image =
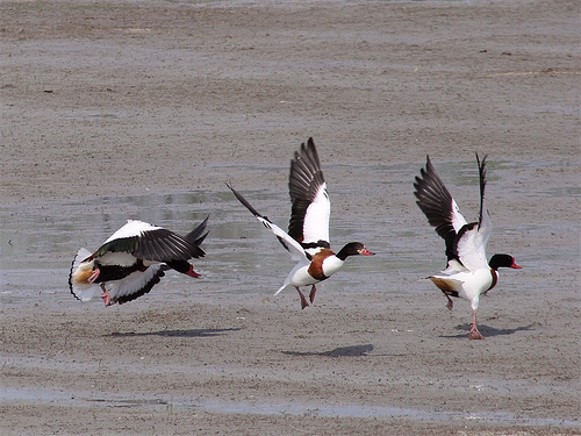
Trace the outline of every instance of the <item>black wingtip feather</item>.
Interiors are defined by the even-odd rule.
[[[240,203],[244,205],[255,217],[260,217],[264,219],[269,222],[271,222],[267,217],[259,213],[242,195],[233,188],[230,184],[226,183],[228,187],[233,193]]]
[[[289,186],[289,193],[292,204],[291,217],[289,222],[288,233],[292,238],[298,241],[302,241],[303,235],[304,220],[307,208],[314,200],[320,188],[325,182],[318,154],[313,138],[309,137],[306,143],[301,143],[300,150],[294,152],[294,157],[290,163]]]
[[[232,188],[230,184],[226,183],[226,184],[231,190],[239,201],[256,217],[259,217],[267,222],[262,222],[264,226],[270,230],[272,230],[268,223],[275,225],[266,216],[262,215],[256,211],[244,197],[233,188]],[[279,241],[288,252],[290,249],[288,245],[284,239],[278,236],[276,236]]]
[[[484,155],[481,161],[477,152],[475,154],[479,170],[480,199],[479,222],[479,227],[482,222],[483,215],[484,211],[484,202],[486,182],[486,178],[487,168],[486,169],[487,159],[488,155]]]
[[[448,259],[455,257],[454,242],[456,237],[456,233],[452,224],[452,208],[453,200],[451,195],[437,174],[427,154],[425,168],[421,168],[420,175],[415,177],[414,186],[415,190],[414,194],[417,199],[416,203],[428,219],[429,223],[433,226],[438,234],[445,240],[446,246],[446,252]]]
[[[135,257],[160,262],[165,262],[182,260],[183,261],[193,258],[203,257],[206,253],[192,241],[185,238],[167,229],[160,228],[152,231],[144,232],[139,238],[138,248],[132,253]]]
[[[75,294],[73,285],[72,281],[72,277],[75,266],[76,256],[71,263],[71,269],[70,267],[68,282],[69,288],[71,293],[77,300],[82,301],[79,297]]]
[[[184,237],[185,240],[197,246],[201,245],[209,233],[206,229],[208,220],[210,215],[208,215],[199,225]],[[202,257],[206,254],[204,253],[202,249]]]

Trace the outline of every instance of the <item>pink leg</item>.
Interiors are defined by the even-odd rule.
[[[190,264],[190,267],[187,273],[186,274],[194,278],[200,278],[201,276],[200,274],[194,271],[194,269],[193,265]]]
[[[452,310],[453,308],[453,301],[449,296],[445,294],[446,298],[447,298],[448,302],[446,306],[449,310]]]
[[[468,338],[472,340],[480,340],[484,339],[484,338],[479,331],[477,327],[476,315],[476,311],[473,311],[473,318],[472,325],[469,332]]]
[[[310,303],[314,303],[316,292],[316,287],[313,283],[311,290],[309,294],[309,297]]]
[[[105,284],[101,284],[102,293],[101,297],[103,300],[105,304],[105,306],[109,306],[113,303],[110,302],[110,297],[108,292],[104,285]]]
[[[296,288],[299,294],[301,302],[301,309],[303,309],[309,306],[309,303],[308,303],[306,298],[297,286]]]
[[[100,270],[99,268],[95,268],[90,276],[89,275],[88,282],[90,283],[94,283],[94,281],[98,278],[100,274]]]

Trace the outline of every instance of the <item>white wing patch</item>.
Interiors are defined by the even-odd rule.
[[[111,282],[106,282],[105,286],[112,300],[117,299],[120,297],[131,295],[138,292],[144,288],[154,277],[162,267],[163,264],[156,264],[147,268],[144,272],[136,271],[132,273],[123,279]]]
[[[439,274],[443,274],[450,275],[455,274],[461,272],[468,272],[469,270],[459,262],[455,259],[451,259],[448,263],[446,269]]]
[[[101,290],[98,284],[90,284],[85,281],[80,279],[77,275],[89,270],[92,271],[93,262],[81,262],[92,254],[85,248],[78,249],[78,251],[74,259],[69,277],[69,283],[71,291],[75,297],[84,302],[89,301],[101,295]]]
[[[126,267],[131,266],[135,264],[137,258],[129,253],[125,252],[113,252],[109,251],[102,256],[98,258],[98,262],[103,265],[116,265]]]
[[[85,259],[91,256],[92,254],[88,249],[84,248],[80,248],[77,253],[73,261],[72,267],[72,271],[76,270],[82,262]]]
[[[456,233],[457,235],[463,226],[467,224],[466,220],[460,211],[460,210],[457,204],[453,198],[452,201],[451,205],[452,221],[452,225]]]
[[[135,220],[128,220],[127,224],[126,224],[118,230],[105,241],[105,244],[113,240],[131,237],[140,236],[145,232],[160,229],[160,227],[141,221]]]
[[[459,259],[465,267],[471,271],[475,271],[479,269],[488,269],[488,263],[486,257],[485,249],[482,236],[479,232],[477,226],[474,226],[471,230],[465,231],[457,243],[457,251]]]
[[[313,243],[322,240],[330,243],[329,232],[330,206],[330,202],[327,190],[326,183],[323,183],[319,189],[313,202],[308,207],[305,214],[303,228],[303,243]]]
[[[91,285],[87,288],[81,289],[81,287],[77,285],[73,285],[73,293],[79,300],[83,302],[87,302],[101,297],[101,289],[99,285]]]
[[[295,240],[291,237],[283,230],[275,224],[268,221],[260,216],[256,216],[257,220],[263,224],[267,228],[275,235],[283,240],[288,248],[291,256],[294,260],[299,261],[303,260],[308,262],[308,260],[305,252],[301,245]]]
[[[481,236],[482,240],[483,249],[485,250],[487,244],[492,232],[492,223],[487,209],[484,207],[481,220],[479,227],[479,232]]]

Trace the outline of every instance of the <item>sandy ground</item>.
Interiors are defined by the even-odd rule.
[[[413,2],[324,1],[320,2],[56,1],[4,1],[0,3],[1,218],[0,369],[0,434],[581,434],[578,320],[580,267],[579,4],[573,1]],[[202,270],[208,281],[170,281],[134,303],[106,309],[100,304],[81,304],[68,295],[65,271],[78,245],[99,243],[110,231],[101,221],[113,213],[117,219],[129,210],[124,199],[144,198],[129,211],[147,218],[165,193],[182,194],[190,192],[206,193],[194,204],[196,219],[213,212]],[[273,241],[264,249],[280,263],[276,274],[239,264],[258,244],[246,228],[259,226],[224,190],[227,179],[282,225],[288,210],[286,188],[289,157],[307,136],[315,137],[332,194],[334,230],[343,238],[359,236],[379,255],[366,262],[358,260],[332,279],[315,306],[301,312],[294,290],[271,298],[291,263]],[[443,245],[414,204],[411,183],[429,152],[468,217],[477,209],[473,151],[490,154],[489,202],[496,227],[489,250],[512,252],[525,269],[504,272],[499,285],[481,304],[482,341],[466,340],[470,310],[463,301],[450,313],[436,288],[420,279],[443,265]],[[159,217],[185,230],[190,223]],[[50,242],[54,232],[61,234],[58,244]]]

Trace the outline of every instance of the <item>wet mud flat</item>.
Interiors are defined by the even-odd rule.
[[[365,430],[374,432],[425,431],[522,431],[528,433],[577,433],[579,426],[576,416],[577,387],[573,338],[557,340],[555,331],[568,329],[573,313],[564,312],[560,321],[538,315],[535,322],[527,324],[524,310],[508,310],[506,306],[517,306],[506,293],[487,300],[482,325],[485,342],[467,341],[467,313],[448,314],[443,305],[405,294],[360,293],[325,293],[317,306],[301,312],[294,294],[276,300],[257,294],[216,296],[209,292],[192,291],[193,296],[180,306],[167,302],[160,288],[155,296],[130,306],[106,309],[62,303],[60,309],[37,302],[35,316],[3,313],[2,422],[6,431],[14,428],[47,433],[107,432],[186,433],[236,430],[293,433],[298,430],[349,433]]]
[[[183,195],[109,198],[101,204],[103,214],[89,214],[66,203],[42,207],[49,217],[69,208],[77,211],[68,218],[91,229],[85,243],[99,243],[107,234],[107,226],[124,219],[115,209],[121,203],[147,214],[139,205],[157,203],[162,217],[166,208],[175,212],[161,220],[169,228],[179,228],[185,222],[197,223],[209,206],[214,212],[208,241],[204,246],[209,256],[195,262],[203,277],[197,281],[169,273],[148,295],[125,305],[105,308],[100,301],[82,304],[69,295],[66,283],[69,261],[83,235],[70,239],[55,231],[38,231],[31,242],[13,221],[8,230],[25,238],[13,238],[12,248],[37,245],[33,253],[16,251],[23,264],[3,257],[2,309],[0,350],[2,387],[0,420],[4,432],[11,433],[77,433],[96,432],[167,434],[251,432],[295,434],[353,433],[473,433],[576,434],[579,430],[577,415],[579,385],[575,331],[577,295],[571,284],[557,295],[542,292],[543,277],[572,254],[564,248],[553,256],[555,264],[548,267],[523,243],[517,247],[528,275],[503,273],[500,285],[481,302],[481,328],[485,341],[468,341],[470,314],[468,305],[459,300],[451,312],[445,308],[445,298],[422,276],[440,267],[441,241],[431,231],[422,233],[423,224],[409,226],[404,219],[390,226],[390,236],[374,237],[372,230],[380,225],[381,217],[368,218],[368,230],[355,229],[337,216],[336,242],[358,238],[391,250],[349,264],[332,280],[322,284],[315,306],[301,311],[296,291],[289,289],[276,297],[271,296],[292,264],[276,240],[230,197],[191,191]],[[286,201],[283,195],[252,190],[247,196],[262,207]],[[36,252],[51,248],[57,259],[37,269],[26,268]],[[513,223],[504,225],[497,238],[510,240],[516,232]],[[435,246],[433,260],[421,260],[426,245]],[[41,215],[28,214],[30,220],[43,229]],[[255,252],[256,245],[272,250],[269,257]],[[542,226],[528,231],[539,235],[547,230]],[[2,217],[14,209],[2,208]]]
[[[0,236],[0,434],[578,434],[580,393],[578,324],[580,167],[577,87],[580,71],[576,2],[321,2],[34,2],[14,1],[0,3],[0,37],[5,48],[0,86],[2,129]],[[125,305],[106,308],[99,302],[82,304],[71,297],[66,284],[69,264],[78,247],[95,248],[129,218],[140,218],[183,233],[210,214],[210,234],[204,246],[209,255],[195,263],[203,278],[195,281],[170,273],[150,294]],[[502,272],[498,286],[482,300],[479,317],[484,341],[468,341],[470,310],[461,300],[448,312],[445,297],[424,277],[443,268],[443,244],[414,203],[412,183],[428,153],[468,219],[476,218],[478,206],[475,152],[489,155],[487,198],[494,226],[488,253],[511,252],[524,269]],[[363,240],[377,256],[353,261],[320,288],[315,306],[301,311],[295,290],[271,297],[293,264],[278,244],[235,200],[224,184],[229,181],[258,209],[284,228],[288,218],[287,165],[295,149],[311,135],[317,143],[332,201],[331,234],[333,246],[352,240]]]

